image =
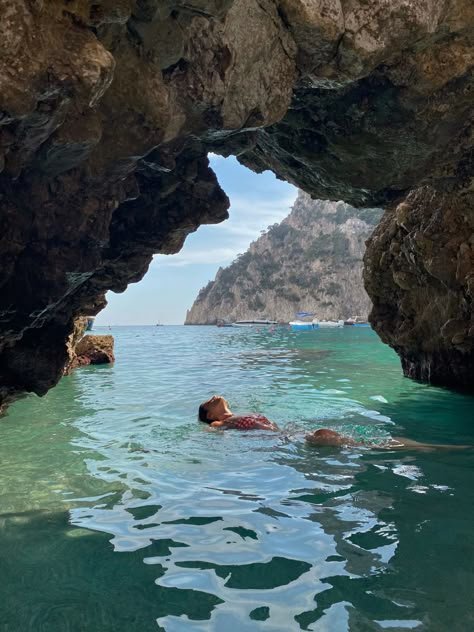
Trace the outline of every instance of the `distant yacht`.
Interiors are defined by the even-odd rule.
[[[274,325],[278,325],[278,321],[271,320],[265,319],[251,319],[249,320],[240,320],[233,323],[232,322],[232,326],[237,327],[244,327],[261,326]]]
[[[344,325],[344,320],[341,319],[337,320],[318,320],[314,319],[312,323],[317,324],[318,328],[343,327]]]
[[[217,327],[221,328],[222,327],[233,327],[234,325],[232,322],[221,319],[219,319],[217,323]]]

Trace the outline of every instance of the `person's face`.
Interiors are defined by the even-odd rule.
[[[228,412],[228,403],[223,397],[215,395],[204,403],[205,408],[208,420],[219,420],[224,414]]]

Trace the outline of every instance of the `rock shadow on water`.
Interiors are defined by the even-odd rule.
[[[466,394],[432,386],[422,385],[413,388],[411,384],[411,390],[402,392],[395,398],[391,397],[389,401],[377,403],[377,410],[384,416],[392,421],[391,433],[406,436],[411,439],[427,443],[462,444],[474,445],[474,397]]]

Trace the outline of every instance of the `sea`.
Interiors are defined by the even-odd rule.
[[[474,445],[474,397],[404,379],[396,354],[368,327],[292,332],[285,327],[231,328],[188,326],[96,327],[92,333],[114,335],[116,360],[113,365],[79,368],[42,398],[28,395],[11,406],[0,422],[0,632],[239,632],[315,630],[319,632],[416,631],[470,631],[474,629],[474,450],[383,449],[384,440],[396,435],[428,443]],[[277,423],[282,431],[211,431],[197,419],[198,404],[216,393],[224,396],[235,413],[260,412]],[[317,448],[304,444],[304,433],[322,427],[338,430],[366,444],[356,448]]]

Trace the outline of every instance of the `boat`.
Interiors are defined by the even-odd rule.
[[[309,316],[313,316],[316,314],[313,312],[299,312],[294,315],[297,320],[291,321],[289,323],[291,330],[298,331],[305,331],[312,330],[318,328],[318,324],[315,318],[311,321],[305,320],[301,320]]]
[[[244,327],[265,326],[271,326],[278,325],[278,321],[271,320],[265,319],[251,319],[247,320],[240,320],[233,323],[232,324],[233,327]]]
[[[292,330],[309,330],[323,328],[344,327],[344,320],[320,320],[314,317],[311,321],[302,319],[316,314],[313,312],[300,312],[295,314],[296,320],[289,322],[289,325]]]
[[[370,327],[370,323],[367,321],[359,320],[358,317],[354,317],[356,318],[350,318],[344,321],[344,326],[365,327]]]
[[[312,330],[316,328],[318,328],[318,323],[316,323],[305,321],[290,321],[289,324],[291,330],[298,331],[305,331]]]
[[[88,331],[92,330],[94,324],[95,318],[95,316],[89,316],[91,317],[87,317],[86,331]]]
[[[222,327],[232,327],[234,326],[232,322],[221,320],[220,319],[217,323],[217,327],[221,328]]]
[[[344,325],[344,320],[340,319],[341,320],[322,320],[316,321],[318,324],[319,328],[330,328],[343,327]]]

